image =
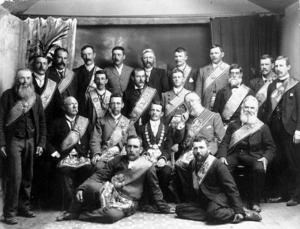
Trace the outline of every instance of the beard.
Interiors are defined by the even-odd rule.
[[[229,83],[232,89],[233,88],[238,87],[240,85],[241,81],[241,79],[231,79],[230,78]]]
[[[253,112],[245,112],[242,110],[241,112],[240,119],[242,123],[250,125],[250,126],[255,124],[257,120],[257,113]]]
[[[33,84],[31,82],[31,84],[27,86],[23,85],[20,85],[16,86],[16,91],[18,95],[20,98],[25,100],[26,101],[27,101],[32,98],[35,97],[35,92]]]

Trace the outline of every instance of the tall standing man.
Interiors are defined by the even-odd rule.
[[[7,177],[3,211],[6,224],[18,224],[17,219],[15,217],[17,210],[19,215],[31,218],[36,216],[31,210],[30,207],[31,182],[33,177],[33,159],[34,155],[41,155],[46,143],[46,122],[42,102],[39,96],[34,92],[34,88],[32,82],[32,75],[30,69],[22,69],[17,72],[14,87],[4,92],[1,98],[0,105],[0,138],[1,156],[6,158],[5,169]]]
[[[271,172],[271,177],[273,177],[275,185],[278,184],[272,189],[278,191],[275,194],[277,198],[272,198],[271,201],[279,201],[285,194],[283,188],[287,186],[284,182],[288,181],[289,202],[287,202],[287,206],[294,206],[300,203],[300,141],[300,82],[291,76],[290,76],[289,71],[291,67],[288,57],[282,56],[278,56],[275,62],[275,69],[278,79],[272,82],[268,88],[267,101],[267,123],[268,123],[275,142],[277,147],[277,154],[272,165]],[[288,178],[282,176],[287,169],[289,173]]]

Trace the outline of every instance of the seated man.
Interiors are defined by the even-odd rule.
[[[260,221],[262,219],[258,212],[250,211],[244,212],[242,202],[236,185],[230,173],[224,164],[213,156],[210,153],[208,141],[202,137],[196,137],[192,143],[194,158],[188,165],[188,171],[187,182],[189,190],[189,198],[188,202],[180,204],[176,206],[176,214],[181,218],[192,220],[213,222],[214,223],[238,223],[244,220]]]
[[[121,114],[121,110],[124,106],[123,100],[121,94],[111,94],[110,101],[109,105],[110,109],[103,118],[98,119],[92,133],[90,141],[90,147],[92,158],[92,162],[95,166],[94,171],[100,170],[101,168],[105,167],[105,164],[115,156],[120,154],[127,140],[127,136],[132,135],[137,135],[134,127],[130,120]]]
[[[157,175],[159,180],[159,184],[161,188],[165,198],[165,200],[169,200],[168,197],[170,193],[168,191],[168,185],[171,179],[171,171],[172,173],[171,162],[170,149],[172,145],[172,139],[169,135],[168,127],[161,122],[161,118],[164,114],[162,105],[160,104],[152,103],[150,110],[150,121],[141,127],[141,136],[143,144],[144,154],[148,156],[155,166],[157,171]]]
[[[142,151],[142,143],[140,138],[136,136],[129,136],[126,147],[127,155],[120,155],[109,161],[105,167],[95,173],[81,185],[77,189],[76,197],[77,201],[74,201],[70,207],[68,212],[64,212],[57,220],[86,219],[100,220],[102,222],[106,222],[113,223],[125,217],[133,214],[137,208],[139,199],[141,198],[145,180],[148,183],[151,195],[158,209],[164,213],[172,213],[174,210],[169,207],[163,199],[162,193],[158,185],[158,182],[154,165],[145,157],[140,155]]]
[[[240,120],[230,123],[226,133],[220,145],[216,156],[226,165],[231,173],[232,173],[239,164],[244,165],[249,170],[250,182],[246,182],[251,186],[247,189],[250,193],[250,209],[260,212],[261,210],[259,204],[265,181],[265,176],[268,164],[274,157],[276,148],[268,126],[266,125],[257,118],[258,106],[258,102],[256,98],[252,96],[247,96],[242,105]]]
[[[93,128],[96,123],[97,119],[102,118],[103,118],[107,111],[109,107],[109,103],[111,94],[111,92],[105,89],[106,85],[108,81],[106,74],[103,70],[98,70],[95,74],[94,83],[96,84],[96,88],[93,88],[93,87],[89,90],[87,99],[86,103],[86,107],[84,110],[86,117],[88,117]]]
[[[59,158],[57,165],[60,183],[66,193],[65,204],[68,205],[74,196],[75,188],[90,176],[92,168],[88,155],[89,147],[89,134],[91,131],[91,127],[88,119],[78,115],[78,101],[73,97],[66,97],[63,102],[63,109],[65,113],[65,116],[54,120],[48,131],[47,142],[46,146],[47,152],[53,158]]]

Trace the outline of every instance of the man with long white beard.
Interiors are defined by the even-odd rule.
[[[246,183],[249,184],[250,200],[250,208],[260,213],[261,209],[259,204],[265,181],[265,177],[268,164],[274,158],[276,149],[269,127],[257,118],[258,106],[258,100],[253,96],[247,96],[243,102],[240,116],[240,120],[235,121],[230,123],[228,127],[225,135],[220,145],[216,155],[228,168],[232,174],[239,164],[244,165],[249,173],[249,177],[250,181]]]
[[[33,160],[34,154],[41,156],[46,143],[46,122],[42,102],[39,96],[34,92],[34,88],[32,82],[32,72],[28,69],[19,69],[16,75],[15,84],[12,88],[5,91],[1,97],[0,106],[0,155],[6,159],[5,164],[6,178],[6,187],[3,212],[6,224],[18,224],[17,220],[15,216],[18,209],[18,215],[31,218],[36,216],[30,209],[30,203],[31,183],[33,175]]]

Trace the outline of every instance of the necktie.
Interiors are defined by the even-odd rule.
[[[63,79],[64,79],[64,72],[63,71],[59,71],[60,78]]]

